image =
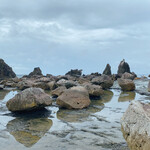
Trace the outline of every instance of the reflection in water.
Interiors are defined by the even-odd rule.
[[[134,100],[136,95],[136,93],[134,92],[121,92],[121,93],[118,99],[118,102],[122,102]]]
[[[17,118],[13,120],[9,122],[8,121],[7,127],[7,131],[8,129],[9,133],[13,135],[17,141],[27,147],[30,147],[39,141],[41,137],[43,137],[46,132],[51,128],[52,124],[52,120],[45,118],[28,119],[21,118]]]
[[[112,98],[113,96],[113,92],[111,91],[104,91],[104,95],[102,96],[100,100],[92,100],[91,103],[90,107],[89,107],[85,109],[79,110],[75,110],[59,109],[59,111],[57,113],[57,118],[60,120],[68,122],[82,122],[86,120],[92,113],[95,113],[101,111],[104,107],[104,103],[105,103],[109,102]]]
[[[0,90],[0,100],[3,100],[5,97],[10,91],[6,90]]]
[[[57,113],[57,118],[60,120],[68,122],[82,122],[86,120],[90,114],[95,113],[100,111],[104,108],[104,104],[100,101],[102,100],[92,100],[90,107],[89,107],[85,109],[79,110],[75,110],[59,109],[59,111]]]
[[[104,95],[102,95],[101,99],[101,103],[106,103],[110,102],[113,96],[114,95],[112,91],[104,91]]]

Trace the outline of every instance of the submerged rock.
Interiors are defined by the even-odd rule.
[[[121,120],[122,128],[123,135],[126,140],[128,145],[130,149],[131,150],[149,150],[150,146],[150,104],[144,104],[138,101],[133,101],[129,106],[127,110],[123,116]]]
[[[14,97],[8,101],[6,105],[9,110],[13,112],[20,111],[30,110],[42,108],[48,106],[50,106],[52,103],[52,101],[49,95],[45,93],[42,89],[38,88],[29,88],[19,93]]]
[[[111,66],[108,64],[107,63],[105,70],[104,69],[103,74],[107,75],[111,75]]]
[[[43,75],[41,70],[38,66],[37,68],[34,68],[33,73],[32,71],[29,75],[29,77],[35,76],[33,75],[38,75],[42,76]]]
[[[65,90],[57,99],[57,104],[61,107],[69,109],[82,109],[88,107],[90,105],[90,101],[88,92],[84,87],[78,86],[76,87],[74,87],[70,89]]]
[[[118,72],[117,73],[122,75],[122,74],[126,72],[129,73],[130,73],[130,68],[128,63],[124,61],[126,60],[123,59],[120,63],[118,67]]]
[[[131,91],[135,90],[135,85],[133,81],[129,79],[120,79],[122,78],[118,79],[118,83],[122,90],[125,91]]]
[[[11,67],[6,64],[3,59],[0,59],[0,78],[3,78],[1,79],[6,78],[12,78],[16,77],[16,75],[13,71]]]

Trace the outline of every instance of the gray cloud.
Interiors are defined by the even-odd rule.
[[[63,74],[72,68],[82,68],[86,74],[87,73],[99,71],[102,72],[105,66],[108,62],[112,65],[112,69],[114,73],[117,71],[117,67],[121,59],[125,58],[131,65],[131,70],[132,70],[138,73],[148,73],[148,68],[150,67],[147,63],[149,59],[150,49],[149,41],[150,37],[150,16],[149,18],[150,10],[149,8],[150,4],[150,0],[145,0],[141,1],[135,0],[131,1],[127,0],[118,1],[120,0],[65,0],[61,1],[57,0],[12,0],[14,1],[6,0],[0,0],[0,49],[1,57],[5,59],[14,69],[18,74],[32,72],[33,67],[40,66],[45,73]]]

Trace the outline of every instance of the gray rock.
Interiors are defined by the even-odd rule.
[[[91,82],[92,83],[98,85],[99,85],[104,89],[108,89],[112,86],[113,86],[114,81],[113,81],[111,77],[106,75],[101,75],[101,76],[93,78]]]
[[[75,76],[76,77],[80,77],[82,74],[82,70],[78,70],[78,69],[73,70],[71,69],[70,71],[66,73],[66,75]]]
[[[88,107],[90,105],[90,101],[88,92],[84,87],[78,86],[76,87],[74,87],[70,89],[65,90],[57,99],[57,101],[56,101],[59,106],[64,108],[71,109],[82,109]]]
[[[123,135],[127,142],[130,149],[133,150],[149,150],[150,146],[150,104],[144,104],[138,101],[133,101],[129,106],[128,108],[124,114],[121,120],[122,128]]]
[[[14,97],[8,101],[6,105],[9,110],[13,112],[20,111],[30,110],[42,108],[48,106],[50,106],[52,103],[52,101],[49,95],[45,93],[42,89],[38,88],[29,88],[19,93]]]
[[[130,73],[125,72],[122,76],[121,78],[123,79],[127,79],[134,80],[135,77],[136,76]]]
[[[104,69],[103,74],[107,75],[111,75],[111,66],[108,64],[107,63],[105,70]]]
[[[38,75],[42,76],[42,72],[40,68],[38,67],[36,68],[34,68],[33,73],[32,71],[29,75],[29,77],[35,76],[33,75]]]
[[[131,91],[135,90],[135,85],[133,81],[129,79],[124,79],[120,78],[119,80],[118,78],[118,83],[119,85],[123,91]]]
[[[1,79],[6,78],[12,78],[16,77],[16,75],[13,71],[11,67],[6,64],[3,59],[0,59],[0,78],[3,78]]]
[[[124,61],[126,60],[123,59],[120,63],[118,67],[118,72],[117,73],[122,75],[122,74],[126,72],[130,73],[130,68],[128,63]]]
[[[101,86],[97,85],[93,85],[89,83],[85,83],[87,84],[84,84],[84,86],[87,90],[91,98],[92,97],[99,97],[104,94],[104,92]]]
[[[66,87],[65,86],[61,86],[57,88],[51,92],[51,94],[53,97],[57,97],[61,95],[66,89]]]

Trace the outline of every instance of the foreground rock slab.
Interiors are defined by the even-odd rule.
[[[89,106],[91,101],[90,101],[89,97],[89,93],[88,92],[84,87],[78,86],[76,87],[74,87],[70,89],[65,90],[57,99],[57,101],[56,101],[59,106],[64,108],[71,109],[81,109],[85,108]]]
[[[45,93],[42,89],[38,88],[29,88],[19,93],[14,97],[8,101],[6,105],[9,110],[13,112],[20,111],[30,110],[42,108],[48,106],[50,106],[52,103],[52,101],[49,95]]]
[[[118,83],[122,90],[125,91],[131,91],[135,90],[135,85],[133,81],[129,79],[120,79],[122,78],[118,79]]]
[[[123,116],[121,120],[122,128],[122,130],[124,137],[126,140],[130,149],[133,150],[149,150],[150,148],[150,104],[145,104],[141,103],[138,101],[133,101],[129,106],[127,110]]]

